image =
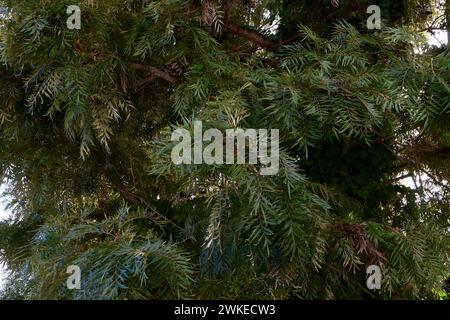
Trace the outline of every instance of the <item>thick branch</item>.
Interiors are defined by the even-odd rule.
[[[140,63],[132,63],[131,66],[135,69],[147,72],[149,77],[153,77],[160,78],[174,85],[177,81],[177,79],[168,73],[157,68],[149,65],[147,65]]]
[[[263,35],[255,31],[243,28],[230,23],[230,24],[227,25],[227,31],[233,34],[237,35],[250,41],[260,46],[261,47],[271,51],[277,48],[279,46],[278,45],[274,43],[266,37]]]

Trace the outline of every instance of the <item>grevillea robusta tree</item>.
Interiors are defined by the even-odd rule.
[[[224,299],[343,299],[347,298],[414,299],[445,297],[450,276],[449,257],[450,56],[447,48],[428,47],[425,35],[446,24],[440,1],[377,1],[179,0],[90,0],[4,0],[0,31],[0,174],[10,202],[11,218],[0,223],[0,255],[10,273],[1,297],[27,299],[163,299],[167,298]],[[178,127],[191,129],[194,120],[202,120],[204,128],[280,129],[280,170],[276,176],[262,176],[257,165],[175,165],[171,160],[171,132]],[[382,290],[371,291],[366,288],[366,267],[374,264],[382,267]],[[66,267],[77,264],[82,270],[82,290],[66,289]],[[383,21],[381,30],[367,30],[367,6],[379,4]],[[67,28],[67,6],[78,5],[81,10],[81,30]],[[405,186],[404,179],[415,182]]]

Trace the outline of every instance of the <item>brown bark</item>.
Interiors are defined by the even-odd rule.
[[[255,31],[247,29],[244,28],[233,24],[228,24],[226,30],[227,31],[233,34],[237,35],[250,41],[258,45],[263,48],[271,51],[275,49],[278,45],[270,40],[268,38],[261,34]]]
[[[131,65],[134,69],[144,71],[148,73],[148,78],[152,78],[152,77],[156,78],[160,78],[174,85],[177,81],[177,79],[166,72],[155,67],[148,65],[147,65],[140,63],[132,63]]]

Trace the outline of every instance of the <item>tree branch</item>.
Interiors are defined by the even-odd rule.
[[[147,79],[158,78],[160,78],[172,84],[178,83],[176,82],[179,80],[172,76],[168,73],[157,68],[149,65],[147,65],[140,63],[135,62],[130,65],[134,68],[134,69],[144,71],[148,73],[148,75]]]
[[[239,36],[248,40],[249,40],[254,43],[265,49],[272,51],[278,47],[278,45],[270,40],[268,38],[261,34],[255,31],[243,28],[239,26],[229,23],[227,26],[226,31]]]
[[[409,173],[402,175],[398,177],[390,179],[385,181],[386,184],[391,184],[401,180],[405,179],[409,177],[412,177],[412,173]]]

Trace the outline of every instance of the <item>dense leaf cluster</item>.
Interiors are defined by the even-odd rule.
[[[445,280],[450,277],[450,213],[448,180],[450,176],[450,55],[444,48],[428,48],[419,29],[430,19],[426,12],[431,1],[380,1],[387,24],[378,32],[364,30],[365,2],[352,6],[353,1],[310,1],[128,0],[76,1],[82,9],[82,30],[68,30],[66,9],[73,0],[0,0],[9,11],[0,22],[0,174],[8,189],[13,217],[0,224],[0,254],[11,274],[2,296],[6,298],[144,299],[185,298],[313,299],[322,298],[434,298],[445,295]],[[261,176],[257,165],[174,165],[170,158],[170,133],[177,125],[191,130],[194,119],[202,120],[205,128],[279,128],[281,147],[279,175]],[[365,269],[370,264],[379,264],[383,271],[383,289],[373,293],[366,288]],[[66,289],[66,266],[77,264],[82,268],[82,291]],[[405,176],[413,179],[415,189],[400,183]]]

